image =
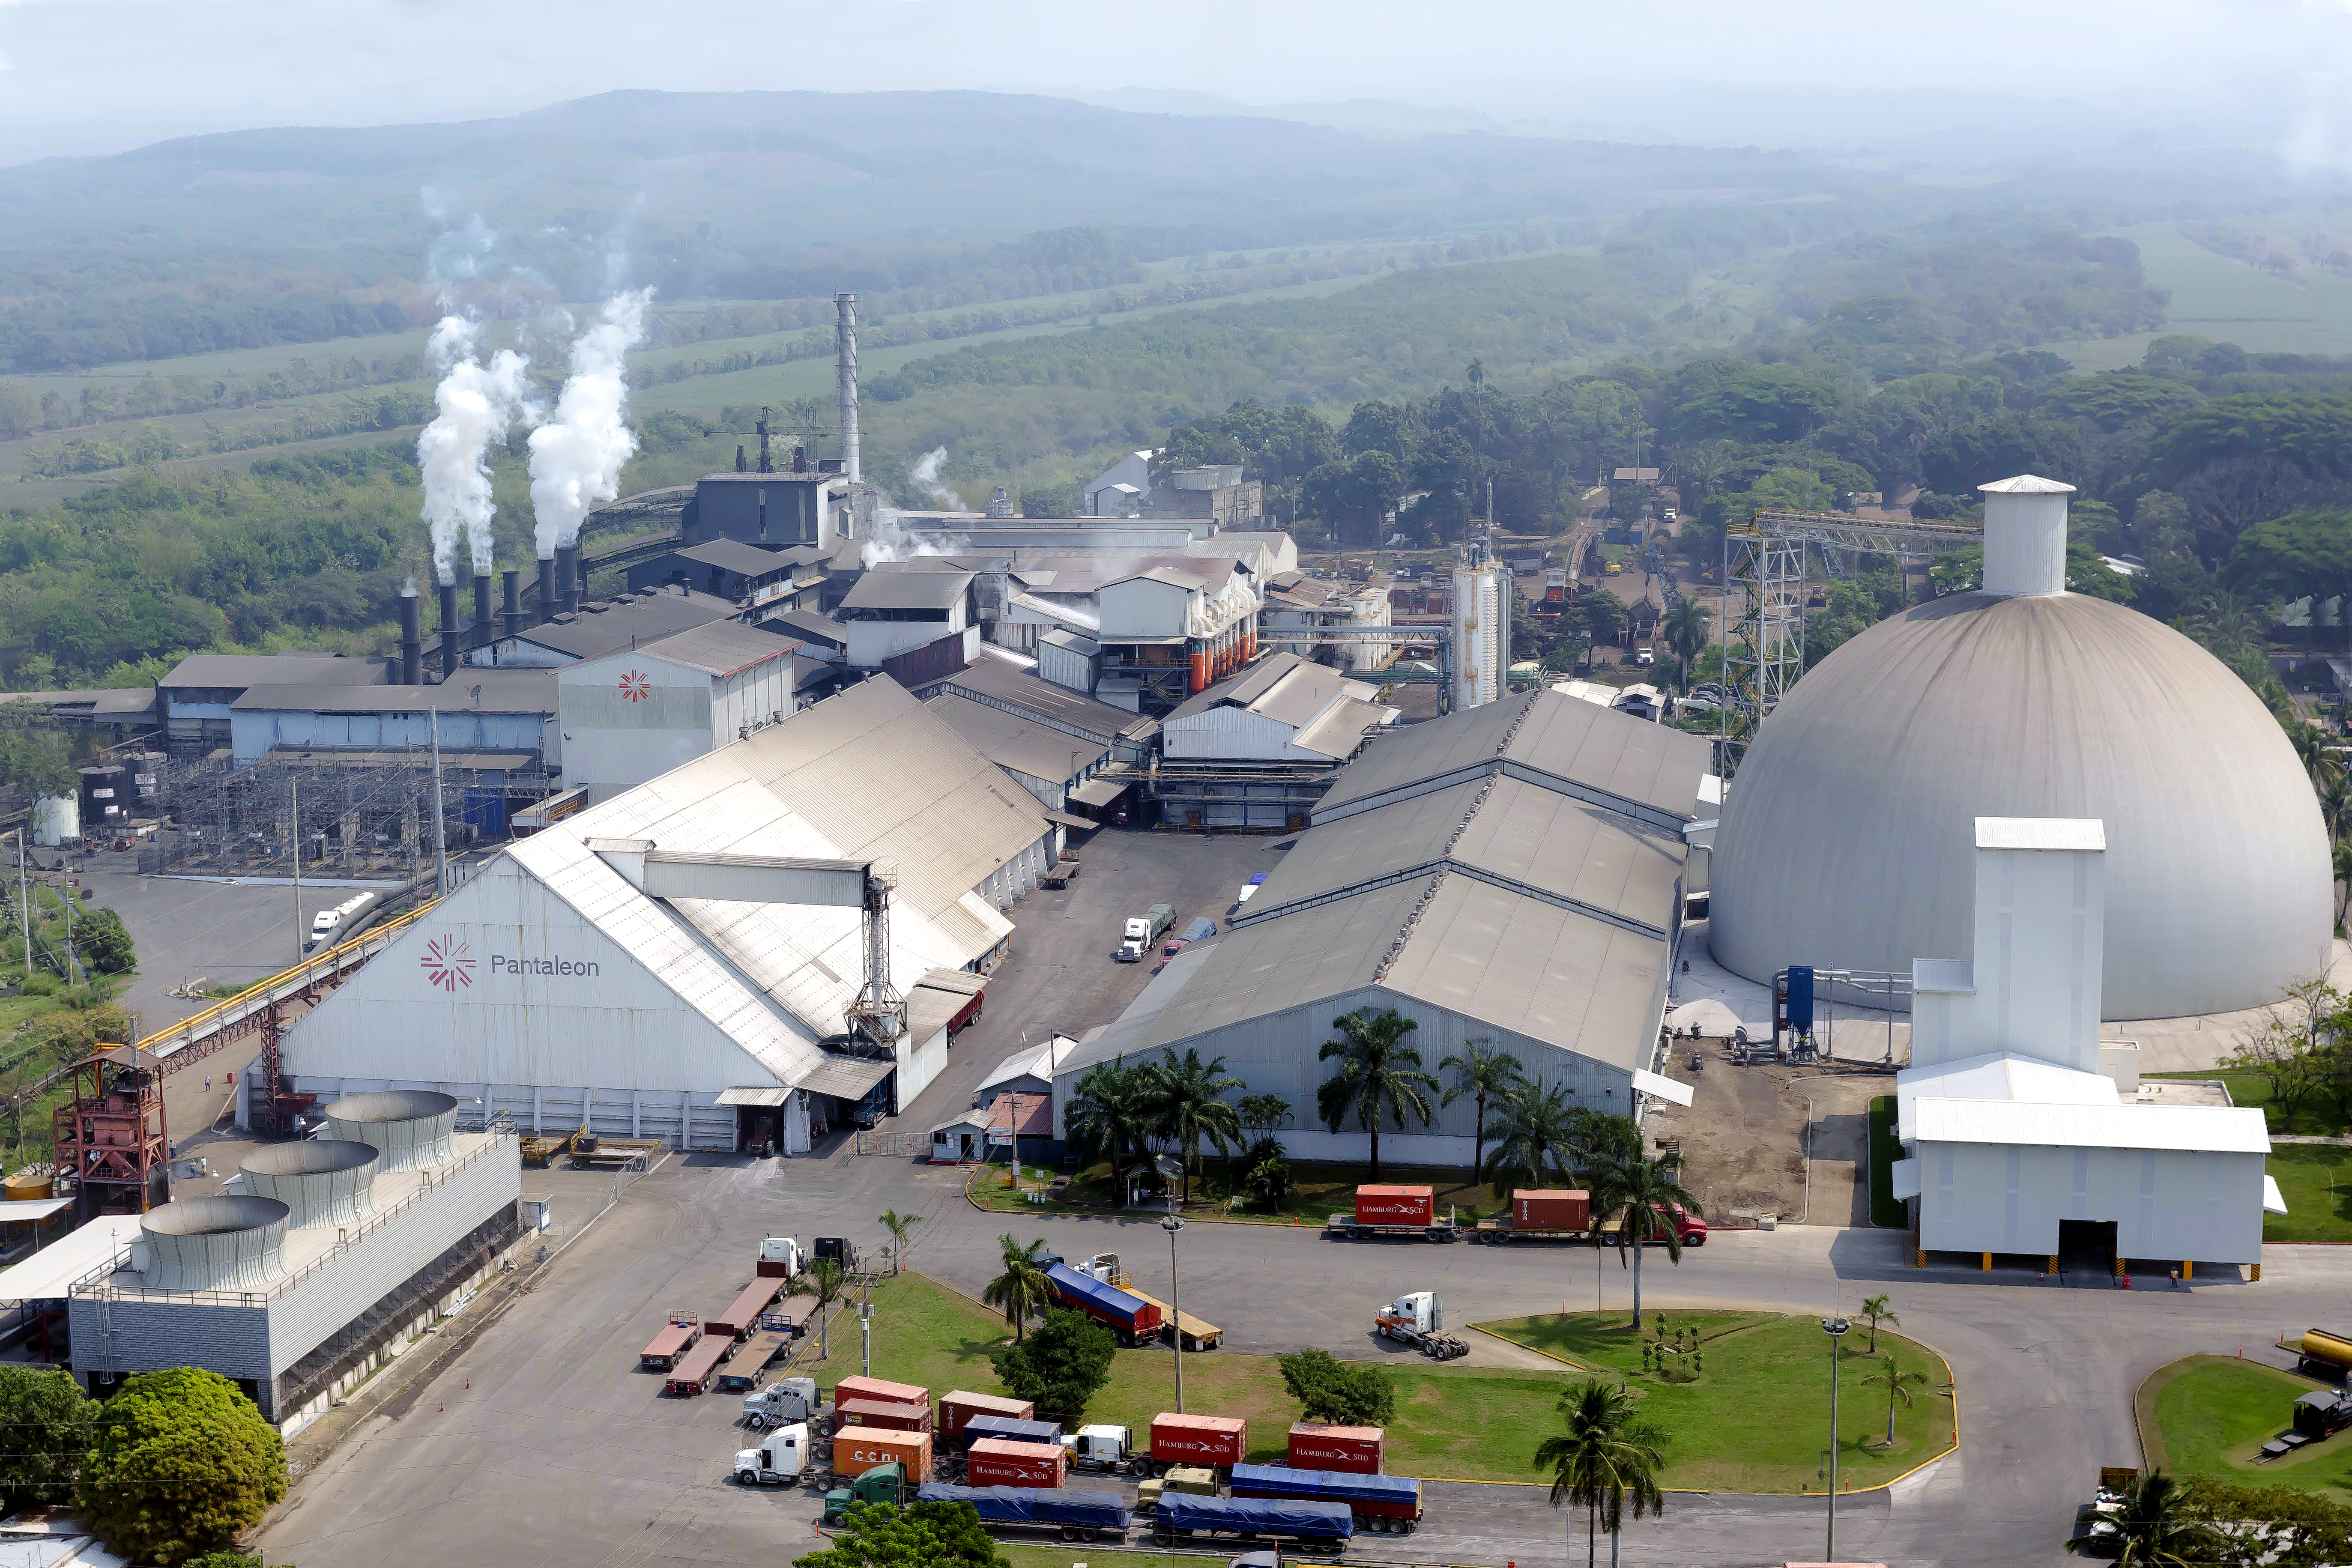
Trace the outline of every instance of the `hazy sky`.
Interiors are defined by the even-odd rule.
[[[2126,117],[2228,117],[2283,104],[2336,102],[2352,69],[2352,0],[1517,0],[1433,6],[1425,0],[0,0],[0,163],[54,153],[112,150],[168,135],[260,125],[387,122],[500,114],[612,89],[990,89],[1111,94],[1123,88],[1199,90],[1257,103],[1370,97],[1562,121],[1616,117],[1629,100],[1674,116],[1676,82],[1779,88],[1797,123],[1835,122],[1848,93],[1856,117],[1897,114],[1906,98],[1928,110],[1950,94],[2086,99]]]

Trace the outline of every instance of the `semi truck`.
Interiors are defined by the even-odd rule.
[[[847,1486],[830,1489],[825,1493],[821,1523],[827,1525],[841,1524],[852,1508],[860,1504],[881,1503],[896,1507],[903,1504],[907,1490],[905,1470],[899,1463],[893,1461],[873,1465],[852,1479]]]
[[[1149,1472],[1149,1460],[1136,1451],[1130,1427],[1096,1425],[1085,1426],[1061,1439],[1074,1469],[1114,1473],[1129,1472],[1140,1476]]]
[[[1277,1543],[1287,1542],[1305,1549],[1343,1552],[1355,1531],[1354,1515],[1348,1506],[1339,1503],[1282,1499],[1224,1499],[1171,1492],[1162,1496],[1155,1515],[1151,1539],[1162,1548],[1202,1537],[1248,1538]]]
[[[1675,1204],[1670,1210],[1674,1231],[1682,1247],[1699,1247],[1705,1244],[1708,1231],[1706,1221]],[[1621,1215],[1601,1221],[1599,1228],[1599,1244],[1622,1246],[1623,1219]],[[1645,1237],[1644,1245],[1664,1245],[1664,1235],[1654,1234]]]
[[[780,1276],[757,1277],[743,1289],[730,1306],[705,1321],[706,1333],[725,1335],[739,1342],[748,1339],[756,1330],[760,1318],[772,1304],[784,1282]]]
[[[1467,1355],[1469,1347],[1465,1342],[1443,1330],[1442,1300],[1436,1291],[1422,1291],[1401,1296],[1375,1319],[1375,1331],[1384,1338],[1413,1347],[1433,1360],[1443,1361]]]
[[[922,1502],[962,1502],[972,1507],[984,1525],[992,1530],[1032,1530],[1055,1532],[1066,1542],[1124,1541],[1132,1515],[1123,1500],[1116,1493],[1054,1490],[999,1486],[956,1486],[935,1483],[920,1487],[916,1498]]]
[[[692,1397],[709,1391],[719,1367],[735,1347],[732,1338],[720,1334],[705,1334],[674,1362],[665,1384],[665,1393]]]
[[[966,1484],[974,1487],[1010,1487],[1051,1489],[1059,1489],[1068,1476],[1068,1458],[1057,1437],[1050,1443],[1033,1443],[985,1437],[971,1443],[965,1456]]]
[[[1581,1241],[1589,1236],[1591,1211],[1589,1192],[1572,1189],[1519,1189],[1513,1192],[1510,1214],[1506,1219],[1478,1222],[1473,1238],[1494,1246],[1523,1240]]]
[[[1244,1464],[1234,1467],[1230,1477],[1230,1494],[1235,1498],[1284,1499],[1336,1503],[1348,1507],[1360,1526],[1374,1533],[1407,1534],[1415,1530],[1423,1516],[1419,1481],[1413,1478],[1263,1465]]]
[[[1163,1321],[1162,1309],[1155,1302],[1082,1272],[1066,1263],[1055,1263],[1046,1269],[1047,1279],[1058,1301],[1079,1311],[1111,1329],[1123,1345],[1132,1348],[1157,1337]]]
[[[365,924],[379,898],[374,892],[363,892],[316,915],[304,949],[306,952],[331,946],[353,935]]]
[[[795,1278],[805,1268],[807,1260],[795,1238],[788,1237],[773,1237],[763,1239],[759,1251],[756,1271],[759,1276],[778,1278],[788,1281]]]
[[[1125,922],[1122,943],[1114,956],[1118,963],[1139,963],[1149,953],[1154,942],[1173,922],[1175,911],[1171,904],[1154,903],[1142,915],[1129,917]]]
[[[1360,1474],[1380,1474],[1384,1465],[1384,1428],[1349,1426],[1302,1421],[1294,1424],[1288,1431],[1287,1454],[1289,1466],[1295,1468],[1328,1470]]]
[[[673,1310],[666,1325],[641,1352],[641,1369],[667,1371],[703,1336],[697,1314],[684,1310]]]
[[[819,1410],[819,1396],[814,1380],[807,1377],[789,1377],[777,1380],[742,1402],[741,1417],[748,1429],[756,1432],[762,1429],[808,1422]]]
[[[811,1436],[805,1425],[793,1424],[778,1428],[770,1438],[755,1447],[736,1452],[733,1468],[738,1481],[744,1486],[793,1484],[799,1480],[807,1468],[811,1451]]]
[[[1441,1217],[1434,1213],[1433,1189],[1426,1185],[1360,1185],[1356,1189],[1353,1211],[1331,1215],[1326,1222],[1326,1239],[1408,1238],[1446,1243],[1455,1239],[1456,1231],[1452,1214]]]

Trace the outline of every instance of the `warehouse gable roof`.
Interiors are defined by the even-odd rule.
[[[653,640],[714,621],[731,618],[738,608],[731,601],[696,592],[667,589],[584,606],[578,614],[520,629],[519,639],[576,658],[589,658]]]
[[[1107,746],[1120,737],[1139,739],[1158,731],[1159,721],[1059,686],[997,659],[983,658],[945,679],[940,689],[1003,707],[1011,707],[1051,726],[1097,739]]]
[[[1108,747],[1075,737],[1026,718],[948,692],[931,698],[925,705],[971,747],[1006,769],[1059,786],[1108,759]]]
[[[845,610],[874,609],[948,610],[962,599],[972,580],[973,574],[959,569],[919,566],[910,562],[877,566],[867,571],[852,587],[839,607]]]
[[[1922,1097],[1913,1105],[1911,1135],[1920,1143],[1955,1142],[2267,1155],[2271,1146],[2262,1110],[2254,1107],[2100,1105]]]
[[[766,660],[782,658],[797,645],[797,641],[733,621],[715,621],[641,645],[634,651],[721,678],[730,676]]]

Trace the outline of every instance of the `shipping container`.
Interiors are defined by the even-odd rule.
[[[1028,1529],[1055,1531],[1064,1541],[1124,1541],[1132,1513],[1118,1493],[1047,1490],[1023,1488],[956,1486],[934,1483],[922,1486],[916,1496],[919,1502],[968,1503],[989,1529]]]
[[[864,1376],[843,1377],[835,1386],[834,1398],[836,1405],[853,1400],[861,1400],[887,1404],[929,1405],[929,1395],[927,1388]]]
[[[1027,1443],[1050,1443],[1058,1447],[1061,1442],[1061,1428],[1057,1423],[982,1415],[969,1417],[961,1430],[954,1434],[952,1441],[968,1448],[971,1443],[986,1438]]]
[[[1163,1495],[1155,1514],[1153,1542],[1163,1547],[1198,1536],[1241,1536],[1296,1542],[1343,1552],[1355,1531],[1354,1514],[1345,1504],[1286,1499],[1225,1499],[1171,1492]]]
[[[929,1406],[854,1399],[836,1403],[835,1423],[836,1431],[849,1427],[877,1427],[907,1432],[929,1433],[932,1429],[932,1413]]]
[[[1435,1211],[1433,1189],[1425,1185],[1360,1185],[1356,1189],[1354,1209],[1351,1213],[1331,1215],[1326,1222],[1326,1238],[1414,1237],[1435,1241],[1454,1240],[1454,1229],[1451,1215],[1438,1215]]]
[[[1411,1533],[1423,1518],[1419,1481],[1413,1478],[1243,1463],[1233,1468],[1229,1487],[1234,1498],[1291,1499],[1339,1504],[1348,1508],[1363,1526],[1376,1533]]]
[[[1287,1453],[1291,1467],[1363,1474],[1381,1474],[1384,1464],[1384,1428],[1347,1426],[1301,1421],[1289,1429]]]
[[[966,1482],[972,1487],[1008,1487],[1057,1489],[1065,1483],[1067,1472],[1067,1455],[1058,1442],[1048,1444],[1017,1442],[985,1437],[972,1444],[966,1457]]]
[[[1511,1219],[1515,1228],[1529,1230],[1580,1230],[1588,1224],[1590,1213],[1589,1193],[1583,1190],[1517,1189],[1512,1194]]]
[[[960,1434],[967,1422],[976,1415],[1000,1416],[1024,1422],[1034,1420],[1034,1403],[959,1390],[946,1393],[939,1400],[937,1430],[942,1437]]]
[[[928,1433],[911,1433],[870,1426],[854,1426],[836,1434],[833,1440],[832,1468],[837,1478],[853,1478],[879,1464],[898,1463],[909,1477],[929,1476],[931,1468],[931,1438]]]
[[[744,1289],[728,1308],[706,1320],[706,1331],[712,1334],[724,1334],[739,1342],[749,1337],[755,1329],[759,1318],[773,1302],[785,1281],[780,1277],[759,1277]]]
[[[674,1365],[677,1358],[695,1344],[702,1336],[700,1325],[692,1313],[677,1313],[641,1352],[641,1368],[667,1371]]]
[[[1150,1431],[1150,1454],[1156,1468],[1164,1469],[1173,1465],[1190,1464],[1225,1468],[1243,1462],[1247,1451],[1246,1423],[1241,1418],[1164,1413],[1154,1415]]]
[[[706,1334],[677,1360],[668,1375],[665,1392],[692,1396],[707,1392],[720,1364],[734,1349],[734,1342],[724,1334]]]
[[[1152,1302],[1074,1269],[1066,1264],[1056,1263],[1047,1268],[1047,1279],[1058,1300],[1110,1327],[1129,1348],[1156,1337],[1162,1323],[1160,1309]]]

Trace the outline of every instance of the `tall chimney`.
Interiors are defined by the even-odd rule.
[[[2056,595],[2064,592],[2068,524],[2068,498],[2074,487],[2028,473],[1979,487],[1985,497],[1982,588],[1986,593],[2012,596]]]
[[[565,613],[577,615],[581,607],[583,586],[581,569],[579,546],[575,543],[558,545],[556,560],[556,574],[562,595],[562,605]]]
[[[861,478],[859,449],[856,293],[841,293],[836,296],[838,317],[837,335],[840,434],[844,474],[854,482]]]
[[[438,600],[441,677],[444,681],[454,678],[457,661],[459,629],[457,623],[458,607],[457,588],[454,582],[438,584]]]
[[[551,554],[537,557],[537,624],[548,624],[558,611],[561,594],[556,574],[556,557]]]
[[[473,630],[478,638],[487,640],[491,637],[489,629],[492,619],[492,574],[488,572],[476,573],[473,584]]]
[[[399,600],[400,634],[401,683],[412,687],[422,684],[422,661],[419,599],[416,582],[412,578],[404,585]]]
[[[501,581],[503,620],[502,635],[509,638],[517,637],[523,625],[520,599],[519,569],[508,568],[503,570]]]

